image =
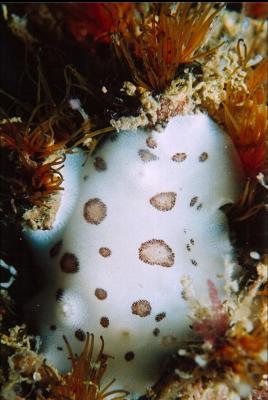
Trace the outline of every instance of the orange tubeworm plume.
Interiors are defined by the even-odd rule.
[[[176,7],[175,11],[171,12],[171,3],[166,3],[158,5],[153,5],[152,11],[149,16],[145,15],[136,18],[133,16],[128,24],[120,25],[114,40],[116,50],[119,57],[126,62],[132,74],[135,83],[148,90],[164,91],[175,77],[179,65],[192,62],[212,52],[200,52],[200,49],[204,42],[212,24],[222,6],[215,8],[216,3],[178,3]]]
[[[234,91],[230,83],[227,86],[226,95],[226,99],[224,103],[224,116],[226,128],[237,148],[247,176],[251,177],[255,177],[258,172],[263,171],[267,162],[267,118],[268,114],[267,101],[267,77],[268,59],[261,62],[256,68],[248,70],[246,85],[248,89]]]
[[[107,368],[107,361],[109,357],[104,352],[104,341],[101,336],[101,347],[98,354],[94,360],[93,356],[94,346],[94,335],[87,333],[84,348],[82,352],[79,356],[73,354],[72,350],[66,338],[64,338],[72,365],[72,371],[62,376],[62,381],[57,383],[57,379],[55,379],[56,383],[52,386],[52,392],[56,400],[101,400],[108,397],[114,399],[114,400],[125,399],[129,392],[122,390],[110,390],[111,385],[114,383],[114,380],[102,387],[101,382]]]

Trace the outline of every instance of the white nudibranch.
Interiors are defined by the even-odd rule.
[[[179,341],[188,338],[191,333],[188,305],[182,295],[181,278],[188,276],[200,302],[209,303],[207,283],[208,279],[214,282],[221,297],[224,297],[224,268],[226,256],[234,260],[233,251],[229,238],[227,220],[220,208],[227,203],[232,203],[238,198],[243,182],[243,175],[240,163],[232,142],[208,116],[200,114],[174,117],[162,132],[125,131],[107,139],[83,167],[84,155],[69,155],[63,172],[65,180],[65,191],[62,202],[68,216],[60,209],[54,228],[50,231],[24,232],[35,252],[38,263],[45,273],[47,280],[45,289],[33,302],[31,310],[42,338],[45,357],[61,370],[68,370],[69,364],[61,335],[66,335],[75,353],[81,352],[87,331],[98,337],[103,335],[105,343],[105,352],[115,358],[110,360],[106,379],[116,378],[115,387],[126,389],[135,394],[142,395],[158,378],[167,357],[179,348]]]

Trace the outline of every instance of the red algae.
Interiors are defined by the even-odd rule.
[[[96,42],[111,43],[111,34],[116,30],[119,20],[124,20],[124,24],[128,19],[128,15],[134,7],[134,3],[70,3],[61,5],[62,9],[64,12],[64,17],[67,27],[74,37],[79,42],[85,42],[88,37],[92,37]]]

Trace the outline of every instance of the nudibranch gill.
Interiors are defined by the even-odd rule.
[[[107,382],[116,377],[115,387],[122,388],[141,396],[159,377],[163,363],[170,354],[178,348],[178,342],[191,336],[189,309],[183,295],[182,280],[188,276],[201,304],[209,304],[207,281],[212,279],[220,295],[224,299],[224,278],[227,263],[236,259],[229,237],[227,220],[220,207],[236,201],[243,186],[243,172],[235,149],[229,137],[204,113],[174,117],[161,132],[155,131],[148,133],[142,130],[120,132],[108,138],[85,163],[86,156],[79,149],[78,154],[68,155],[63,172],[65,188],[61,205],[53,229],[49,231],[26,231],[25,236],[31,245],[46,281],[43,291],[34,299],[29,307],[31,317],[37,324],[42,340],[44,356],[61,370],[68,370],[70,364],[64,351],[63,335],[67,336],[74,352],[80,353],[87,331],[104,338],[106,354],[112,356],[106,376]]]

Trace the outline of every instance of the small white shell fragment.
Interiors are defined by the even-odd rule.
[[[196,357],[195,355],[195,359],[194,357],[196,364],[197,364],[201,367],[204,368],[207,364],[207,360],[203,357],[199,355],[197,355]]]
[[[35,251],[36,257],[47,278],[47,287],[34,301],[31,310],[38,325],[43,342],[43,350],[46,358],[62,370],[68,367],[67,352],[57,350],[64,347],[62,335],[66,335],[74,352],[81,352],[86,332],[94,333],[96,340],[101,334],[104,338],[106,353],[114,357],[110,361],[106,377],[107,382],[116,377],[115,388],[124,388],[140,396],[158,379],[167,356],[178,349],[180,340],[189,338],[191,332],[188,305],[181,295],[183,288],[180,281],[184,276],[188,276],[200,302],[209,303],[207,283],[208,279],[213,280],[222,298],[224,283],[225,261],[227,256],[233,261],[232,247],[229,240],[227,221],[220,207],[237,199],[243,183],[243,174],[237,154],[231,141],[208,116],[201,114],[173,118],[162,133],[152,132],[149,137],[143,130],[117,133],[116,141],[108,138],[93,157],[81,168],[81,156],[69,156],[64,171],[66,192],[54,229],[48,232],[26,232],[25,234]]]
[[[40,373],[38,372],[34,372],[33,375],[33,380],[37,382],[41,380],[41,378],[42,378]]]
[[[261,257],[259,253],[255,251],[251,251],[250,253],[250,257],[255,260],[260,260]]]

